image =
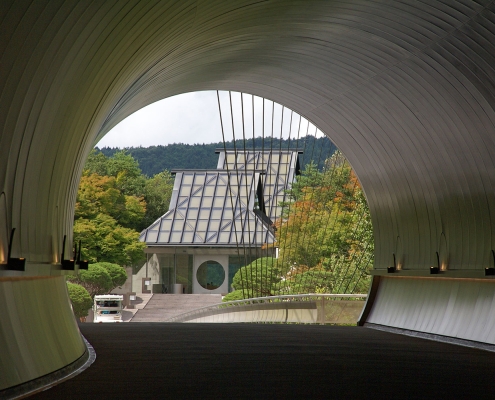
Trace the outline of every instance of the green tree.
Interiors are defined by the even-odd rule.
[[[224,301],[229,301],[234,299],[255,297],[270,296],[275,294],[280,280],[280,271],[278,267],[277,260],[271,257],[264,257],[256,260],[245,266],[240,268],[233,277],[232,286],[235,290],[230,294],[224,297]]]
[[[142,197],[124,195],[117,187],[117,182],[114,177],[102,176],[95,174],[89,174],[81,177],[79,188],[76,200],[75,215],[76,220],[80,218],[89,219],[93,219],[100,214],[105,214],[110,216],[116,220],[119,224],[125,227],[135,229],[140,229],[142,224],[143,218],[146,212],[146,203]]]
[[[168,211],[174,183],[174,178],[169,171],[162,171],[146,181],[144,194],[144,198],[146,202],[146,213],[142,221],[142,229],[147,227]]]
[[[99,214],[93,219],[79,219],[74,222],[74,242],[77,243],[80,239],[82,243],[81,253],[83,258],[88,260],[94,263],[103,261],[117,264],[130,266],[141,262],[144,258],[144,252],[145,244],[139,241],[139,233],[131,229],[120,226],[115,219],[108,215],[104,214]]]
[[[290,294],[327,291],[344,293],[365,292],[369,283],[369,270],[372,264],[373,254],[373,234],[368,207],[358,179],[341,153],[337,152],[325,164],[325,169],[319,172],[314,164],[308,164],[302,174],[289,192],[290,202],[284,204],[283,217],[276,222],[276,233],[282,279],[280,286],[280,293]]]
[[[126,150],[123,150],[116,153],[108,159],[107,168],[108,175],[115,177],[117,187],[124,195],[131,196],[141,196],[144,192],[144,190],[146,179],[142,173],[138,163]]]
[[[222,300],[223,302],[239,300],[242,300],[246,298],[244,294],[243,290],[234,290],[223,297]]]
[[[92,265],[97,265],[104,268],[110,276],[112,281],[112,286],[109,291],[121,286],[126,282],[127,278],[127,274],[124,268],[117,264],[106,262],[100,262]]]
[[[101,213],[113,216],[121,214],[125,208],[125,198],[116,187],[115,177],[103,176],[93,173],[91,174],[82,176],[80,182],[76,200],[75,215],[75,219],[83,218],[92,219]]]
[[[116,220],[123,226],[129,228],[139,231],[143,229],[143,220],[145,216],[146,212],[146,203],[142,197],[130,196],[125,196],[125,206],[120,215],[116,216]]]
[[[310,269],[303,272],[290,275],[284,281],[281,290],[282,294],[291,294],[314,293],[332,293],[334,281],[334,277],[331,271]]]
[[[78,275],[71,275],[67,276],[67,280],[80,285],[85,288],[91,297],[92,299],[96,295],[104,294],[109,292],[112,288],[113,283],[110,275],[105,268],[97,264],[89,264],[88,270],[80,270]]]
[[[88,311],[92,306],[92,299],[90,295],[86,289],[82,286],[78,284],[70,282],[67,282],[67,287],[69,296],[75,316],[80,319],[84,319],[88,315]]]
[[[181,169],[207,169],[216,168],[218,159],[214,149],[225,147],[223,142],[216,143],[191,145],[177,143],[164,146],[134,147],[125,148],[127,152],[138,162],[141,169],[146,176],[150,177],[164,170]],[[290,139],[280,139],[269,137],[259,137],[243,140],[236,140],[236,148],[245,148],[285,149],[292,148],[321,149],[321,154],[332,154],[336,148],[327,137],[318,137],[309,135],[298,140]],[[121,150],[117,148],[105,148],[95,150],[96,154],[100,152],[109,158]],[[307,150],[300,156],[301,168],[311,161],[312,151]],[[233,141],[229,141],[224,144],[228,148],[233,148]],[[317,165],[320,170],[324,165],[324,160],[320,160]],[[110,175],[106,172],[102,173],[98,172],[95,167],[95,172],[101,175]]]
[[[76,200],[74,230],[74,242],[82,241],[82,257],[92,262],[104,261],[124,265],[134,265],[144,259],[143,249],[145,245],[139,242],[139,231],[145,227],[143,224],[146,213],[146,203],[144,199],[146,178],[142,175],[138,164],[131,155],[124,151],[120,151],[109,157],[95,150],[89,156],[82,175]]]
[[[108,170],[108,157],[100,151],[94,148],[90,153],[87,160],[83,170],[83,175],[87,175],[96,174],[101,176],[105,176],[109,175]]]

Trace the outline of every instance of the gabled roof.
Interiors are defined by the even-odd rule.
[[[257,190],[261,184],[260,171],[247,170],[237,171],[218,170],[190,170],[176,171],[173,193],[170,205],[170,210],[141,233],[140,240],[145,241],[148,246],[166,245],[221,246],[230,247],[246,245],[259,247],[264,243],[273,243],[275,239],[270,226],[254,212]]]
[[[266,173],[262,177],[263,196],[264,207],[259,207],[264,209],[265,214],[273,221],[281,216],[282,208],[278,205],[286,200],[285,190],[289,189],[296,175],[300,174],[300,167],[298,155],[303,151],[296,149],[283,150],[281,149],[244,149],[240,150],[219,148],[215,150],[219,154],[219,158],[217,168],[222,169],[243,171],[252,169],[264,171]]]

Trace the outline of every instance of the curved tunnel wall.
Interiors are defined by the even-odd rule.
[[[0,397],[3,389],[9,388],[56,371],[77,360],[85,353],[86,348],[81,337],[71,309],[67,299],[67,290],[65,280],[61,277],[0,278],[0,301],[2,308],[0,315],[0,385]]]
[[[495,320],[492,315],[495,304],[495,292],[493,282],[476,280],[436,278],[432,279],[418,278],[382,278],[378,290],[377,296],[372,310],[365,323],[367,323],[419,332],[450,337],[483,343],[495,344]]]
[[[4,0],[0,5],[0,189],[0,261],[5,262],[9,229],[17,228],[13,255],[28,258],[26,275],[58,275],[63,234],[71,235],[75,197],[82,166],[96,139],[137,109],[165,97],[189,91],[209,89],[236,90],[259,95],[285,105],[314,122],[344,152],[360,178],[370,206],[375,235],[375,274],[382,274],[392,262],[392,253],[396,253],[401,274],[426,275],[439,254],[445,277],[484,279],[484,268],[491,265],[491,249],[495,248],[495,69],[495,2],[490,0],[388,1],[259,1],[249,0],[214,1],[110,0],[103,2],[70,0],[45,2]],[[0,266],[2,275],[18,275]]]
[[[494,1],[380,2],[272,1],[268,2],[236,1],[110,1],[100,4],[83,1],[52,1],[47,4],[27,1],[2,2],[2,30],[0,84],[0,124],[2,128],[0,178],[6,223],[0,229],[3,258],[11,226],[18,228],[19,238],[13,248],[32,262],[28,269],[38,275],[40,266],[58,262],[63,234],[70,234],[76,189],[84,161],[95,141],[128,114],[160,98],[187,91],[207,89],[240,90],[269,98],[288,106],[317,124],[347,156],[360,178],[368,199],[376,235],[376,269],[389,265],[395,251],[404,269],[425,269],[435,261],[436,250],[450,270],[477,269],[490,263],[490,250],[495,247],[494,149],[495,139]]]

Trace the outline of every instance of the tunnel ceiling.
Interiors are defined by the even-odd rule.
[[[234,90],[255,94],[284,104],[314,122],[344,152],[359,176],[369,201],[375,230],[376,268],[386,268],[395,252],[404,268],[423,270],[434,262],[436,250],[450,269],[484,268],[490,261],[490,250],[495,247],[493,227],[495,223],[495,3],[491,1],[309,1],[224,1],[52,0],[48,2],[3,0],[0,5],[0,152],[0,214],[5,221],[0,228],[4,257],[10,228],[19,228],[20,238],[13,248],[34,264],[57,262],[62,236],[71,232],[75,196],[82,167],[95,141],[132,112],[159,99],[185,92],[210,89]]]

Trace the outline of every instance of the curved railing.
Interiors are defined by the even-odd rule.
[[[363,294],[301,294],[297,295],[285,295],[253,298],[226,302],[208,306],[184,313],[170,318],[166,322],[225,323],[245,322],[262,323],[267,322],[284,323],[353,324],[357,322],[365,302],[367,295]]]

